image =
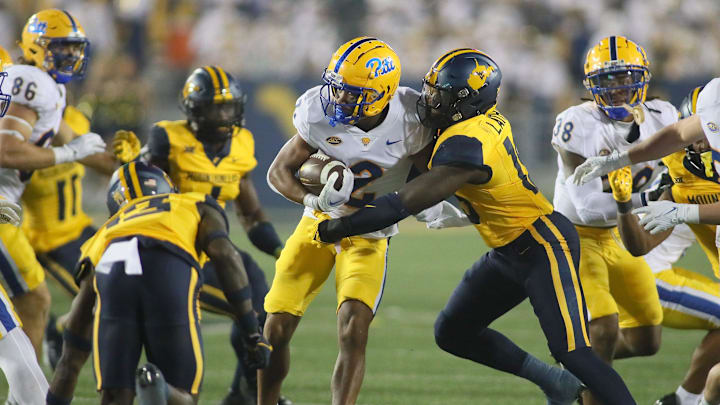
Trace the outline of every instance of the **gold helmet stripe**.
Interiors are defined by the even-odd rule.
[[[426,76],[426,79],[430,85],[435,85],[437,78],[437,74],[439,71],[449,60],[458,55],[471,52],[476,52],[483,53],[471,48],[458,48],[450,51],[438,59],[431,68],[429,72]]]
[[[128,170],[130,179],[129,187],[131,196],[133,198],[143,197],[142,189],[139,183],[139,180],[136,169],[136,162],[132,162],[127,165],[126,170]]]
[[[211,66],[204,66],[203,69],[210,75],[215,93],[215,97],[216,99],[222,94],[218,76]]]
[[[699,94],[705,86],[699,86],[701,87],[697,87],[692,91],[691,108],[691,112],[692,114],[696,114],[697,105],[697,101]]]
[[[617,60],[617,45],[616,36],[611,36],[609,37],[609,41],[610,59],[613,60]]]
[[[233,97],[229,85],[229,80],[227,75],[225,71],[220,67],[216,66],[211,67],[218,73],[221,80],[222,85],[222,89],[227,90],[222,93],[224,100],[232,100]]]
[[[128,177],[130,177],[130,173],[128,169],[128,164],[122,170],[118,172],[120,182],[122,186],[124,198],[128,201],[135,197],[130,197],[134,194],[134,190],[132,190],[132,195],[130,190],[131,186],[131,183],[128,183]]]

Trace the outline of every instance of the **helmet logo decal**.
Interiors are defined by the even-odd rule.
[[[391,57],[387,57],[382,60],[378,58],[372,58],[367,62],[365,66],[371,69],[374,78],[377,78],[379,76],[384,75],[396,69],[395,68],[393,61]]]
[[[473,90],[477,90],[485,85],[486,82],[491,73],[496,69],[492,66],[480,65],[477,60],[474,60],[476,67],[470,74],[467,79],[468,84]]]
[[[35,34],[39,34],[42,35],[46,33],[47,29],[47,22],[35,19],[35,20],[28,24],[28,32]]]

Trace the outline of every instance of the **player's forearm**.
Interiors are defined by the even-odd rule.
[[[22,170],[34,170],[49,167],[55,165],[55,155],[51,149],[39,147],[30,143],[21,140],[12,135],[6,134],[0,134],[0,167]]]
[[[647,232],[643,228],[638,222],[638,217],[630,212],[633,207],[628,203],[618,203],[618,208],[617,223],[620,236],[625,247],[633,256],[643,256],[649,252],[668,236],[663,234],[659,235],[652,235]]]
[[[713,204],[699,205],[699,215],[700,223],[707,224],[720,225],[720,203],[715,203]]]
[[[267,179],[269,184],[273,190],[287,199],[294,202],[302,205],[304,197],[308,192],[297,179],[295,176],[295,170],[288,166],[283,164],[274,162],[269,169]]]
[[[665,127],[654,134],[654,135],[633,147],[628,151],[628,155],[632,163],[637,163],[659,159],[672,153],[682,149],[687,145],[697,140],[697,134],[687,130],[688,126],[695,122],[685,121],[691,118],[686,119]],[[702,135],[702,129],[699,134]]]
[[[79,162],[88,167],[90,167],[97,171],[97,172],[111,176],[117,167],[119,163],[112,153],[108,152],[104,152],[102,153],[98,153],[79,160]]]

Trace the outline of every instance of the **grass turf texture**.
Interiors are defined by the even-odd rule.
[[[529,382],[447,354],[436,347],[433,338],[433,325],[435,318],[465,270],[487,250],[473,228],[438,231],[430,231],[408,219],[401,226],[402,233],[392,238],[386,291],[377,316],[371,327],[366,374],[358,404],[426,404],[448,405],[457,404],[544,404],[545,400],[539,389]],[[291,370],[282,392],[299,405],[330,403],[330,378],[337,353],[334,282],[331,278],[303,319],[291,344],[292,356]],[[674,391],[684,376],[691,354],[705,332],[665,329],[661,351],[656,356],[617,361],[615,365],[639,404],[649,404],[667,392]],[[205,315],[202,328],[205,352],[205,374],[200,404],[217,404],[224,396],[234,373],[235,361],[229,342],[230,322],[221,316]],[[493,327],[506,334],[522,347],[545,361],[552,362],[544,336],[527,300],[495,323]],[[83,370],[73,404],[99,403],[91,368],[88,363]],[[274,270],[273,260],[250,245],[238,224],[233,223],[233,240],[251,253],[265,271],[270,283]],[[698,246],[693,246],[679,264],[684,267],[710,275],[708,262]],[[70,298],[50,280],[53,297],[53,313],[60,314],[69,307]],[[286,238],[295,226],[293,217],[275,223],[281,236]],[[0,379],[0,399],[7,397],[7,384]]]

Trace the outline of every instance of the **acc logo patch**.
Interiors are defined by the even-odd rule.
[[[607,149],[601,149],[598,154],[600,156],[607,156],[611,154],[611,152]]]
[[[470,74],[467,79],[468,84],[473,90],[477,90],[485,85],[486,80],[495,69],[493,66],[480,65],[476,59],[475,61],[476,67]]]
[[[342,143],[342,141],[339,137],[333,136],[329,136],[331,137],[326,138],[326,142],[332,145],[338,145]]]
[[[712,122],[708,122],[707,125],[708,129],[712,132],[718,132],[719,128],[720,129],[716,123]]]

